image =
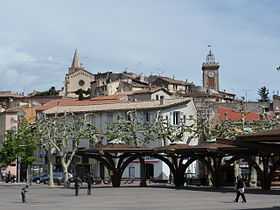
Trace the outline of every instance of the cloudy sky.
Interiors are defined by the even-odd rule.
[[[23,1],[15,0],[0,0],[0,90],[12,90],[20,92],[28,92],[34,89],[41,90],[47,89],[51,86],[62,87],[65,73],[70,64],[75,48],[79,50],[82,64],[92,73],[110,70],[115,71],[122,71],[127,68],[139,73],[150,74],[162,74],[180,79],[193,81],[196,85],[202,85],[201,66],[207,53],[207,45],[212,45],[215,56],[221,65],[220,72],[220,88],[237,93],[241,96],[247,94],[250,99],[256,99],[256,89],[262,86],[267,86],[271,93],[280,89],[279,81],[280,75],[275,69],[280,63],[280,1],[270,0],[262,1],[240,0],[214,0],[210,1],[200,0],[82,0],[27,0]]]

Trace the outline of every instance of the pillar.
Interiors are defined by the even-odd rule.
[[[239,162],[240,161],[235,161],[234,164],[234,174],[235,178],[240,175],[241,175],[240,167]]]
[[[139,159],[140,161],[140,186],[143,187],[147,186],[146,180],[146,176],[145,163],[144,158],[140,157]]]
[[[257,187],[257,172],[255,168],[251,166],[250,169],[250,187]],[[259,159],[256,157],[254,157],[253,160],[254,161],[257,163],[259,162],[257,160]]]
[[[112,170],[111,174],[112,186],[115,187],[120,187],[121,179],[121,175],[119,170],[117,169],[113,169],[115,170]]]

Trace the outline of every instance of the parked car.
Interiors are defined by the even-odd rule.
[[[38,185],[41,181],[40,182],[41,178],[42,177],[46,175],[44,174],[42,175],[40,175],[32,176],[32,182],[38,183]]]
[[[49,181],[49,175],[45,173],[39,176],[36,176],[32,177],[32,182],[41,183],[47,184]],[[64,182],[64,177],[63,172],[53,172],[53,176],[54,182],[55,183],[59,185]],[[69,177],[72,177],[72,174],[68,173]]]

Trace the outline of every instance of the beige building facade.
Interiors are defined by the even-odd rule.
[[[55,106],[42,112],[49,115],[68,113],[75,113],[78,115],[84,115],[90,118],[90,121],[94,124],[97,129],[99,134],[98,141],[103,144],[112,143],[107,140],[105,134],[107,131],[109,125],[121,119],[127,119],[128,115],[133,112],[133,117],[136,117],[138,122],[145,123],[153,123],[160,117],[168,121],[171,125],[178,126],[182,120],[187,125],[191,125],[196,117],[197,113],[195,106],[191,98],[182,98],[178,99],[174,99],[142,101],[133,101],[108,103],[77,106],[73,104],[68,106]],[[150,171],[152,178],[160,180],[168,180],[170,173],[168,166],[160,160],[150,158],[145,160],[145,164],[150,164],[151,171]],[[140,177],[140,163],[136,161],[130,163],[124,172],[123,177],[126,178]],[[191,134],[186,133],[182,139],[175,141],[177,143],[186,143],[190,145],[198,145],[198,138],[191,138]],[[171,142],[165,142],[159,139],[143,145],[146,147],[159,147],[167,144],[171,144]],[[196,175],[198,174],[198,166],[195,161],[188,169],[189,173]],[[102,171],[100,164],[96,164],[98,165],[92,166],[94,175],[98,177],[101,176],[100,171]],[[82,141],[79,147],[87,148],[92,147],[88,141]],[[88,163],[91,163],[90,159]]]

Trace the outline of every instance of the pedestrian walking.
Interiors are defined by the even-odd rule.
[[[6,178],[6,183],[10,182],[11,180],[11,172],[9,170]]]
[[[75,192],[75,196],[78,196],[79,194],[79,190],[81,181],[79,177],[77,176],[75,176],[74,179],[74,184]]]
[[[93,181],[91,176],[89,175],[87,178],[87,194],[90,195],[91,195],[92,181]]]
[[[237,176],[236,191],[236,195],[235,202],[238,202],[240,195],[241,195],[243,202],[247,203],[246,202],[245,193],[245,184],[243,179],[241,179],[243,178],[239,176],[238,178]]]
[[[25,203],[26,201],[26,193],[28,192],[27,188],[28,190],[28,185],[27,185],[21,189],[21,193],[22,203]]]

